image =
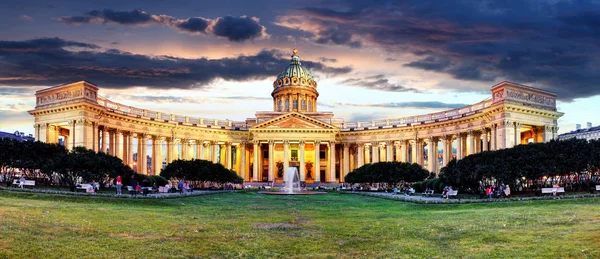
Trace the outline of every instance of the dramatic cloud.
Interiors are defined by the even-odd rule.
[[[600,42],[600,3],[591,0],[565,1],[427,1],[414,0],[391,2],[378,2],[350,1],[332,4],[336,8],[301,8],[277,17],[276,25],[313,34],[312,40],[318,43],[355,47],[372,45],[393,53],[411,53],[415,55],[415,59],[406,63],[407,67],[447,74],[459,80],[494,82],[509,80],[546,89],[557,93],[560,99],[566,100],[600,94],[600,76],[597,72],[599,68]]]
[[[327,62],[336,63],[337,61],[338,60],[334,58],[330,58],[322,57],[319,59],[323,62]]]
[[[289,61],[283,54],[275,50],[263,50],[255,55],[232,58],[212,59],[203,58],[195,59],[187,59],[168,56],[150,56],[134,54],[113,49],[104,51],[98,50],[98,46],[91,44],[64,40],[59,38],[43,38],[24,41],[0,41],[0,79],[0,84],[19,85],[47,85],[60,84],[82,80],[87,80],[107,88],[125,88],[133,86],[143,86],[160,89],[175,88],[183,89],[202,88],[214,80],[219,78],[231,81],[238,81],[259,80],[276,76]],[[331,75],[347,74],[352,70],[348,67],[334,68],[318,62],[303,61],[303,65],[315,73],[323,73]],[[77,47],[77,51],[71,48]]]
[[[341,81],[340,84],[349,86],[358,87],[383,91],[396,92],[412,92],[419,93],[420,91],[414,88],[411,88],[396,84],[389,83],[389,79],[385,78],[385,76],[381,74],[378,75],[361,78],[351,78]]]
[[[137,9],[130,11],[116,11],[108,9],[90,11],[81,16],[65,16],[58,19],[62,23],[70,25],[76,25],[94,23],[98,23],[105,24],[109,23],[130,26],[162,25],[170,27],[182,32],[193,34],[206,33],[210,33],[216,36],[222,37],[235,42],[241,42],[247,40],[264,37],[268,37],[265,27],[260,24],[260,20],[256,17],[249,17],[245,16],[237,17],[228,16],[224,17],[219,17],[213,20],[201,17],[193,17],[185,19],[178,19],[164,14],[156,15],[149,14],[141,10]]]
[[[183,31],[186,31],[192,33],[205,33],[210,21],[206,19],[198,17],[193,17],[195,18],[189,18],[185,20],[183,20],[177,23],[175,23],[175,27]]]
[[[227,17],[217,18],[214,25],[212,29],[215,35],[227,38],[231,41],[242,41],[255,38],[260,37],[266,33],[264,27],[259,24],[259,19],[254,17],[247,17],[243,16],[238,18],[229,16],[225,16]]]

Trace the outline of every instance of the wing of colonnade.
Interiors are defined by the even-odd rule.
[[[435,173],[454,157],[459,158],[479,152],[512,147],[519,144],[531,142],[545,142],[556,137],[557,119],[564,114],[556,111],[556,95],[539,89],[508,82],[503,82],[492,87],[491,97],[481,102],[461,108],[428,114],[408,117],[359,122],[345,122],[326,112],[257,112],[257,117],[243,121],[218,120],[177,115],[142,109],[113,102],[98,96],[98,87],[86,80],[36,91],[36,108],[28,113],[35,117],[35,140],[52,143],[62,142],[69,149],[80,146],[117,156],[140,173],[157,174],[164,165],[176,159],[204,159],[220,163],[237,172],[247,181],[279,181],[279,161],[286,167],[298,166],[305,182],[341,182],[347,173],[363,164],[381,161],[397,161],[416,162]]]

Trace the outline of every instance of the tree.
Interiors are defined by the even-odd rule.
[[[345,182],[356,183],[387,183],[390,185],[394,185],[405,182],[414,182],[421,181],[429,176],[430,172],[423,168],[419,165],[402,162],[378,162],[380,163],[367,164],[360,167],[349,173],[345,178]]]
[[[167,179],[173,179],[173,178],[190,180],[195,181],[207,181],[221,183],[243,183],[243,178],[239,177],[236,173],[226,168],[220,164],[215,164],[210,161],[194,159],[196,160],[175,160],[162,170],[160,175]]]

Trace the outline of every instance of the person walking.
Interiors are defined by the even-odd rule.
[[[119,175],[117,176],[115,182],[116,180],[117,195],[122,195],[122,177]]]
[[[184,184],[183,180],[181,178],[178,183],[178,187],[180,194],[183,194]]]

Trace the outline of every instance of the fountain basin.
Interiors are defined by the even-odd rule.
[[[308,191],[295,192],[291,192],[273,191],[260,191],[259,194],[274,195],[316,195],[327,194],[327,192]]]

